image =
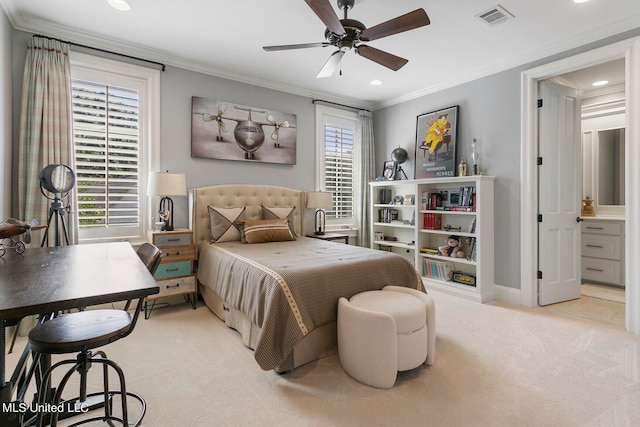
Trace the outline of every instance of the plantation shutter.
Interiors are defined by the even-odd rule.
[[[73,79],[72,85],[73,120],[76,168],[76,184],[78,195],[78,210],[77,214],[80,228],[92,228],[126,226],[137,226],[140,220],[140,127],[139,94],[136,90]]]
[[[333,193],[333,208],[326,211],[326,215],[327,219],[353,218],[353,197],[354,199],[353,177],[354,129],[330,124],[325,124],[324,129],[324,166],[325,190]]]

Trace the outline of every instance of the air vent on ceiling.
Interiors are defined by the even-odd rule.
[[[489,26],[493,26],[504,22],[509,19],[515,16],[499,5],[493,7],[475,16]]]

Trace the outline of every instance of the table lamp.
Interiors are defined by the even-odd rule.
[[[187,196],[185,174],[164,172],[150,172],[149,177],[147,191],[147,195],[152,195],[163,196],[160,201],[159,210],[160,217],[164,224],[161,231],[170,231],[174,230],[173,223],[173,200],[168,196]]]
[[[307,192],[307,200],[306,207],[310,209],[316,209],[315,218],[314,235],[325,235],[325,219],[326,217],[324,209],[332,208],[332,193],[324,191]]]

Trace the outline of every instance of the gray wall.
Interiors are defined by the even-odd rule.
[[[160,170],[186,173],[187,188],[227,183],[279,185],[304,190],[315,190],[315,109],[310,98],[290,94],[232,81],[175,67],[167,67],[166,71],[161,73],[161,151]],[[196,96],[297,114],[297,160],[295,165],[287,165],[246,161],[235,161],[195,158],[191,158],[191,96]],[[14,127],[13,137],[17,144],[19,130],[18,125],[22,79],[27,44],[31,34],[19,31],[13,31],[14,67],[13,89]],[[188,199],[184,197],[174,197],[174,227],[188,227]],[[14,194],[13,205],[18,206]],[[17,145],[14,149],[14,158],[17,152]]]
[[[10,217],[11,209],[11,160],[12,146],[11,142],[12,132],[12,113],[11,90],[12,86],[11,35],[12,34],[11,27],[4,12],[0,12],[0,105],[0,147],[0,221]]]
[[[374,128],[377,162],[381,171],[383,160],[389,159],[391,151],[400,145],[410,153],[410,164],[402,164],[408,176],[413,178],[413,158],[415,154],[416,120],[417,115],[459,104],[457,159],[461,156],[470,164],[471,138],[478,138],[479,165],[486,169],[487,175],[496,176],[495,187],[495,284],[520,290],[520,180],[521,126],[520,122],[521,104],[521,73],[525,70],[640,35],[640,27],[638,29],[560,54],[416,99],[379,110],[374,113]]]
[[[390,159],[390,152],[399,145],[409,152],[410,160],[403,165],[408,177],[412,179],[416,141],[416,121],[418,115],[459,104],[457,158],[462,157],[471,165],[471,138],[478,138],[479,165],[486,170],[486,174],[496,176],[495,187],[495,222],[496,226],[495,259],[495,280],[497,284],[519,287],[516,280],[520,274],[519,198],[520,124],[520,74],[515,71],[507,71],[378,111],[374,112],[374,133],[376,140],[376,156],[381,170],[384,159]]]
[[[310,99],[168,66],[161,78],[161,169],[186,173],[188,187],[225,183],[274,184],[309,190],[315,189],[314,109]],[[495,282],[499,285],[520,289],[520,75],[523,70],[631,37],[640,35],[640,29],[520,67],[499,73],[394,106],[388,107],[374,112],[377,165],[381,170],[383,160],[388,159],[392,149],[401,146],[408,150],[413,160],[415,148],[416,116],[455,104],[460,106],[458,129],[458,153],[469,162],[471,138],[478,137],[479,164],[491,175],[496,176],[495,221],[496,227],[495,258]],[[292,166],[191,158],[190,153],[191,96],[197,96],[259,107],[270,108],[297,114],[298,128],[297,164]],[[26,44],[29,34],[17,31],[8,31],[5,16],[0,12],[0,43],[3,59],[7,59],[9,46],[13,43],[13,77],[4,60],[0,72],[7,88],[7,80],[13,78],[13,141],[17,141],[17,118],[20,107],[19,99]],[[3,132],[0,136],[0,158],[5,164],[10,148],[11,112],[6,103],[7,94],[0,91],[0,112],[3,116]],[[187,198],[175,198],[175,226],[182,227],[187,225]],[[7,200],[11,191],[11,185],[0,178],[0,200]],[[404,167],[408,176],[413,177],[412,159]],[[0,213],[7,210],[3,203]]]

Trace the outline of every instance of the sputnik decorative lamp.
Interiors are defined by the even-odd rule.
[[[325,221],[326,217],[325,210],[332,207],[332,193],[324,191],[306,192],[307,200],[306,207],[310,209],[316,209],[315,215],[314,232],[315,235],[325,235]]]
[[[161,231],[170,231],[174,230],[173,223],[173,200],[168,196],[187,196],[185,174],[164,172],[150,172],[149,177],[147,191],[147,195],[152,195],[163,196],[160,202],[158,213],[164,224]]]

